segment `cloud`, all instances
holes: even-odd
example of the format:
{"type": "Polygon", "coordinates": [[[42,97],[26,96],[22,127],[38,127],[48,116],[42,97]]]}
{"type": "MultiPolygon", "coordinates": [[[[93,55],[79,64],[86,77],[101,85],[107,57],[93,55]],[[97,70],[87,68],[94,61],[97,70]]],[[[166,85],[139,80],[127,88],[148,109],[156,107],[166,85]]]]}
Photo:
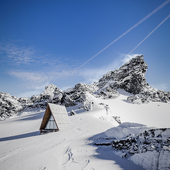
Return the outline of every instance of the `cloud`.
{"type": "Polygon", "coordinates": [[[18,64],[22,65],[23,64],[28,64],[26,65],[32,64],[30,65],[36,64],[36,66],[49,66],[57,68],[60,70],[63,68],[70,67],[74,67],[76,66],[76,62],[68,58],[61,56],[63,57],[56,56],[56,54],[49,54],[45,53],[42,51],[37,49],[30,46],[25,46],[19,41],[12,41],[8,42],[0,43],[0,54],[3,54],[3,57],[5,57],[7,63],[18,64]],[[69,62],[70,64],[67,63],[69,62]]]}
{"type": "Polygon", "coordinates": [[[12,71],[8,72],[8,74],[17,78],[23,81],[24,81],[24,86],[29,89],[32,89],[40,91],[41,90],[51,82],[54,80],[64,77],[72,76],[73,75],[71,71],[67,70],[58,72],[53,71],[49,72],[39,71],[35,72],[31,72],[27,71],[18,70],[16,71],[12,71]]]}
{"type": "Polygon", "coordinates": [[[119,68],[121,65],[121,63],[119,59],[115,59],[111,64],[103,66],[103,67],[88,69],[79,70],[79,75],[83,76],[85,80],[84,84],[85,83],[92,83],[99,80],[100,78],[109,71],[114,71],[114,70],[119,68]]]}
{"type": "Polygon", "coordinates": [[[21,71],[17,70],[19,71],[12,71],[8,73],[10,75],[22,80],[23,82],[24,80],[24,86],[29,89],[33,89],[38,90],[43,88],[40,87],[44,86],[45,83],[47,85],[49,81],[48,82],[48,77],[42,73],[37,72],[33,72],[21,71]]]}
{"type": "Polygon", "coordinates": [[[41,93],[43,93],[41,92],[45,89],[44,88],[40,90],[37,90],[29,91],[22,93],[18,94],[18,97],[30,97],[34,95],[39,95],[41,93]]]}
{"type": "Polygon", "coordinates": [[[34,95],[38,95],[44,91],[45,90],[45,86],[47,86],[51,83],[47,82],[46,83],[39,85],[37,85],[31,88],[34,90],[30,90],[26,92],[24,92],[19,94],[18,97],[30,97],[34,95]]]}
{"type": "Polygon", "coordinates": [[[73,88],[74,87],[68,86],[64,86],[59,89],[64,91],[65,91],[65,90],[73,88]]]}
{"type": "Polygon", "coordinates": [[[5,73],[16,78],[21,80],[22,82],[22,86],[24,86],[28,89],[39,90],[39,89],[42,85],[44,90],[44,85],[48,85],[51,82],[53,82],[60,78],[64,78],[75,75],[73,71],[79,61],[72,60],[72,58],[68,58],[61,56],[59,57],[55,55],[57,54],[50,54],[44,53],[44,52],[29,46],[27,47],[23,45],[23,42],[19,41],[12,41],[8,42],[0,43],[0,53],[2,57],[1,63],[3,63],[6,67],[5,66],[6,72],[5,73]]]}
{"type": "Polygon", "coordinates": [[[74,76],[75,75],[72,69],[68,68],[67,68],[65,69],[64,69],[60,71],[52,71],[48,73],[46,74],[48,74],[48,78],[52,80],[58,78],[65,77],[74,76]]]}
{"type": "Polygon", "coordinates": [[[10,61],[11,62],[18,64],[27,64],[33,62],[34,60],[33,58],[35,57],[36,51],[32,48],[18,45],[11,43],[6,43],[8,44],[4,44],[2,45],[1,43],[0,47],[1,53],[5,53],[8,58],[10,61]]]}
{"type": "Polygon", "coordinates": [[[9,75],[12,75],[18,78],[22,79],[26,81],[37,82],[35,83],[39,82],[43,82],[47,80],[47,77],[42,74],[38,73],[30,72],[14,71],[13,71],[9,73],[11,74],[9,75]]]}

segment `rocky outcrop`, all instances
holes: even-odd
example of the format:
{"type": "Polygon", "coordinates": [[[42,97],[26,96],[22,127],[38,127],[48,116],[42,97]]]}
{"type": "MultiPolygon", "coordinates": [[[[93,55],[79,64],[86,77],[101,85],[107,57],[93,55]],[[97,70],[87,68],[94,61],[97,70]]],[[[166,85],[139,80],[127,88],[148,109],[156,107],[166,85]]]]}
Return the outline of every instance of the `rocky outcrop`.
{"type": "Polygon", "coordinates": [[[119,96],[119,92],[110,86],[106,86],[108,87],[101,89],[96,92],[97,96],[96,94],[96,97],[101,97],[105,99],[111,99],[115,98],[119,96]]]}
{"type": "Polygon", "coordinates": [[[104,87],[109,85],[110,87],[115,89],[120,88],[121,88],[133,94],[137,94],[141,92],[144,87],[148,85],[144,76],[145,76],[146,71],[148,68],[148,67],[143,58],[143,55],[139,56],[135,56],[137,57],[133,58],[127,63],[122,66],[117,70],[113,71],[110,71],[102,77],[99,81],[97,85],[100,88],[104,88],[104,87]]]}
{"type": "Polygon", "coordinates": [[[108,87],[115,90],[119,88],[123,89],[128,92],[134,94],[134,96],[131,96],[127,98],[128,101],[137,104],[152,102],[165,102],[167,103],[170,99],[170,92],[165,92],[161,90],[158,90],[150,86],[149,85],[146,81],[145,74],[148,68],[147,64],[146,63],[143,58],[143,55],[141,55],[131,59],[131,60],[122,66],[118,69],[114,71],[110,71],[106,74],[98,81],[97,85],[100,90],[102,89],[101,94],[102,92],[104,96],[107,89],[108,87]]]}
{"type": "Polygon", "coordinates": [[[58,89],[55,85],[51,84],[47,86],[46,85],[44,92],[39,95],[34,95],[30,98],[23,97],[21,98],[16,97],[9,95],[11,94],[4,93],[0,93],[0,120],[3,120],[25,109],[32,108],[46,108],[47,104],[48,103],[63,104],[67,106],[72,104],[72,102],[66,97],[62,91],[58,89]]]}
{"type": "Polygon", "coordinates": [[[86,92],[93,94],[95,90],[95,86],[91,85],[88,85],[80,83],[76,85],[75,86],[75,87],[69,90],[67,90],[64,92],[54,85],[52,84],[46,86],[44,92],[38,95],[34,95],[30,98],[25,98],[27,97],[22,98],[18,98],[10,95],[6,93],[0,93],[0,120],[3,120],[25,109],[30,108],[28,109],[35,108],[46,108],[46,107],[48,103],[52,103],[67,106],[65,107],[73,106],[81,102],[83,103],[86,99],[87,100],[85,96],[86,92]]]}
{"type": "Polygon", "coordinates": [[[151,129],[147,126],[146,129],[144,125],[136,124],[129,124],[129,126],[128,127],[128,123],[123,123],[123,124],[113,128],[106,131],[106,137],[103,138],[102,139],[100,135],[98,138],[93,138],[94,142],[93,144],[99,146],[97,147],[106,146],[104,147],[108,146],[108,150],[109,148],[117,155],[123,158],[123,159],[127,159],[132,161],[136,164],[141,166],[145,169],[150,170],[168,170],[170,166],[170,128],[165,128],[151,129]],[[118,128],[122,128],[119,132],[118,128]],[[109,146],[110,144],[112,148],[109,146]]]}
{"type": "Polygon", "coordinates": [[[81,83],[77,83],[79,84],[76,84],[74,88],[71,88],[65,91],[65,94],[70,97],[70,99],[78,104],[80,102],[84,102],[85,98],[86,91],[87,92],[91,94],[94,94],[98,89],[98,87],[94,84],[90,85],[81,83]]]}
{"type": "Polygon", "coordinates": [[[77,92],[88,92],[92,94],[99,89],[97,87],[95,84],[90,85],[81,83],[79,83],[75,85],[74,90],[77,92]]]}
{"type": "Polygon", "coordinates": [[[33,106],[31,107],[46,107],[48,102],[49,103],[61,104],[61,99],[63,98],[63,94],[65,94],[55,86],[56,85],[51,84],[47,86],[46,85],[44,92],[39,95],[34,95],[29,99],[33,102],[33,106]]]}
{"type": "Polygon", "coordinates": [[[0,120],[3,120],[7,117],[9,117],[26,108],[33,104],[33,103],[30,99],[25,97],[23,98],[19,98],[9,95],[11,94],[5,93],[0,93],[0,120]]]}
{"type": "Polygon", "coordinates": [[[166,148],[170,150],[170,128],[161,128],[159,129],[153,129],[145,131],[144,132],[139,134],[140,135],[130,135],[125,139],[118,140],[114,140],[112,144],[112,147],[117,150],[121,150],[123,152],[127,155],[127,153],[131,154],[140,153],[144,153],[144,152],[156,150],[158,153],[162,148],[166,148]]]}
{"type": "Polygon", "coordinates": [[[159,129],[154,129],[148,130],[143,132],[138,135],[130,135],[124,139],[119,140],[115,140],[112,142],[112,146],[115,152],[116,153],[120,156],[124,158],[127,158],[137,164],[143,166],[143,168],[147,169],[151,169],[155,170],[159,169],[164,170],[169,169],[170,165],[170,128],[161,128],[159,129]]]}
{"type": "Polygon", "coordinates": [[[169,102],[170,98],[170,92],[165,92],[161,90],[158,90],[148,86],[148,87],[149,88],[145,89],[138,94],[137,94],[133,96],[129,96],[127,99],[128,101],[133,103],[136,104],[146,103],[153,102],[165,102],[165,103],[169,102]]]}

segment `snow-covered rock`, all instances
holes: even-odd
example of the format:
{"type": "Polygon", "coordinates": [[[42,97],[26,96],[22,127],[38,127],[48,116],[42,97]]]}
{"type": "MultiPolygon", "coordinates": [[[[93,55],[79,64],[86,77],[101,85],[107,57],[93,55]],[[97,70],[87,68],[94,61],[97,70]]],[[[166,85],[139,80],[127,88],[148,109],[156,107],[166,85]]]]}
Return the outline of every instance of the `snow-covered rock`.
{"type": "Polygon", "coordinates": [[[146,91],[141,91],[141,93],[139,94],[137,94],[133,96],[128,97],[127,99],[128,101],[133,103],[136,104],[146,103],[153,102],[165,102],[165,103],[169,102],[170,98],[170,92],[166,92],[159,90],[155,89],[154,92],[150,87],[150,90],[146,91]]]}
{"type": "Polygon", "coordinates": [[[109,85],[103,88],[98,90],[95,94],[97,94],[96,97],[103,97],[105,99],[111,99],[115,98],[119,96],[119,92],[113,88],[109,85]]]}
{"type": "Polygon", "coordinates": [[[106,92],[105,92],[108,87],[115,90],[119,88],[123,89],[130,93],[134,94],[134,96],[131,96],[127,98],[128,101],[137,104],[152,102],[165,102],[167,103],[170,99],[170,92],[165,92],[161,90],[158,90],[150,86],[149,85],[146,81],[145,74],[148,68],[147,64],[146,63],[143,58],[143,55],[141,55],[131,59],[130,61],[126,63],[118,69],[114,71],[110,71],[106,74],[98,81],[97,86],[101,89],[102,89],[101,93],[105,96],[106,96],[106,92]]]}
{"type": "Polygon", "coordinates": [[[143,132],[144,131],[150,129],[150,128],[145,125],[137,123],[133,123],[125,122],[116,127],[114,127],[105,132],[106,136],[109,138],[121,139],[126,137],[130,134],[136,135],[143,132]]]}
{"type": "Polygon", "coordinates": [[[127,63],[122,66],[117,70],[113,71],[110,71],[106,74],[99,80],[98,85],[99,88],[103,88],[105,85],[109,83],[111,87],[116,88],[114,89],[121,88],[127,91],[128,92],[135,94],[137,94],[141,91],[144,86],[147,86],[146,80],[144,76],[148,67],[146,63],[143,58],[143,55],[139,56],[135,56],[137,57],[133,58],[127,63]]]}
{"type": "Polygon", "coordinates": [[[114,153],[124,159],[127,159],[132,161],[136,164],[142,166],[144,169],[149,170],[168,170],[170,167],[170,128],[156,128],[148,127],[142,124],[126,122],[116,127],[114,127],[108,130],[104,133],[105,138],[100,137],[94,141],[94,145],[101,146],[105,145],[106,146],[110,146],[107,148],[109,148],[114,151],[114,153]],[[112,148],[110,148],[111,144],[112,148]]]}
{"type": "Polygon", "coordinates": [[[19,98],[12,96],[11,95],[7,93],[2,93],[1,91],[0,96],[0,120],[3,120],[7,118],[28,107],[33,104],[31,100],[30,99],[25,97],[23,98],[19,98]]]}
{"type": "Polygon", "coordinates": [[[45,108],[47,105],[47,103],[54,103],[61,104],[61,100],[63,97],[64,93],[60,90],[54,85],[51,84],[45,87],[45,91],[39,95],[33,95],[31,98],[23,97],[20,98],[9,95],[11,94],[3,93],[1,91],[0,96],[0,119],[3,120],[25,109],[30,108],[45,108]]]}
{"type": "Polygon", "coordinates": [[[71,88],[65,91],[65,94],[69,96],[70,98],[71,99],[75,102],[77,103],[82,102],[84,102],[86,97],[85,96],[86,92],[92,94],[98,90],[98,87],[94,84],[90,85],[81,83],[77,83],[79,84],[76,84],[74,88],[71,88]]]}
{"type": "Polygon", "coordinates": [[[96,90],[97,91],[98,88],[93,84],[91,85],[80,83],[79,83],[75,85],[75,88],[74,86],[75,91],[80,92],[84,92],[88,91],[88,92],[93,94],[96,90]]]}
{"type": "Polygon", "coordinates": [[[143,166],[145,169],[150,170],[158,170],[158,169],[162,170],[166,170],[170,168],[170,128],[161,128],[159,129],[155,129],[145,130],[144,132],[137,135],[135,134],[130,134],[128,137],[117,140],[117,139],[112,142],[112,146],[116,153],[117,153],[118,150],[118,155],[121,155],[122,157],[126,157],[130,160],[139,165],[143,166]]]}

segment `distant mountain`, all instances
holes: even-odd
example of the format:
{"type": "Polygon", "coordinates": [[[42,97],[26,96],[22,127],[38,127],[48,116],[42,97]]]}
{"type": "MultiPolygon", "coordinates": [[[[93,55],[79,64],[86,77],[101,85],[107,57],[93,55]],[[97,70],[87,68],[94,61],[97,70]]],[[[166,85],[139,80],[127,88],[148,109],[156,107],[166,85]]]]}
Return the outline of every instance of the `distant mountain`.
{"type": "Polygon", "coordinates": [[[45,108],[47,105],[47,103],[51,103],[63,105],[67,107],[84,103],[84,102],[88,103],[88,99],[86,94],[89,93],[97,97],[101,97],[106,99],[118,97],[119,94],[117,90],[119,88],[123,89],[128,92],[133,94],[133,96],[130,96],[126,99],[130,102],[136,103],[141,104],[139,103],[156,102],[168,102],[170,99],[170,92],[165,92],[161,90],[158,90],[150,86],[146,81],[145,74],[148,68],[146,63],[143,58],[143,55],[137,56],[122,66],[118,69],[114,71],[110,71],[106,74],[97,82],[91,85],[85,84],[80,83],[76,84],[74,88],[70,88],[64,91],[60,90],[59,88],[52,84],[45,87],[45,91],[39,95],[34,95],[30,98],[22,97],[20,98],[12,96],[9,94],[1,92],[0,95],[0,119],[2,120],[15,114],[22,110],[29,108],[45,108]]]}

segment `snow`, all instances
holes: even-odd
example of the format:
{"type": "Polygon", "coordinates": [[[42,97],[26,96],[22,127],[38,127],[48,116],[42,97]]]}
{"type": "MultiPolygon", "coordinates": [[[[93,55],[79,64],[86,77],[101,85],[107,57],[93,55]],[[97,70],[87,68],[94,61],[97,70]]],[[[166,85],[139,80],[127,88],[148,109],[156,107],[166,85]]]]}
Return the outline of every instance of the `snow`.
{"type": "MultiPolygon", "coordinates": [[[[135,154],[127,159],[119,156],[123,156],[122,152],[115,152],[111,146],[98,146],[94,145],[94,141],[99,141],[103,139],[110,138],[118,139],[123,138],[131,134],[138,134],[146,130],[154,127],[159,128],[169,128],[169,117],[170,104],[158,102],[139,105],[132,104],[127,101],[127,96],[131,95],[123,90],[119,90],[119,98],[105,100],[101,98],[96,98],[89,94],[88,99],[95,103],[90,111],[77,108],[80,106],[75,106],[67,108],[67,111],[75,110],[76,114],[75,116],[69,116],[70,122],[64,129],[57,132],[40,135],[39,129],[45,110],[33,109],[21,112],[19,114],[8,119],[0,122],[1,131],[0,132],[0,169],[5,170],[62,170],[101,170],[105,169],[110,170],[114,169],[117,170],[140,170],[152,168],[164,170],[169,166],[170,167],[169,163],[170,157],[168,147],[164,147],[161,152],[151,151],[145,153],[135,154]],[[114,120],[113,116],[120,116],[122,124],[120,125],[114,120]],[[106,114],[105,104],[109,105],[110,111],[106,114]],[[76,109],[80,109],[77,112],[76,109]]],[[[170,134],[169,130],[162,134],[162,138],[167,138],[170,134]]]]}
{"type": "Polygon", "coordinates": [[[154,170],[152,169],[157,170],[155,169],[164,170],[168,170],[170,166],[170,151],[165,150],[161,150],[161,152],[160,153],[155,151],[154,149],[154,151],[150,151],[145,153],[140,154],[136,154],[128,159],[131,160],[137,164],[143,166],[145,169],[150,170],[154,170]]]}
{"type": "Polygon", "coordinates": [[[153,169],[157,169],[157,161],[159,157],[159,153],[155,151],[152,152],[151,150],[150,152],[148,152],[141,154],[136,154],[128,159],[132,160],[133,162],[137,162],[135,163],[142,166],[146,169],[149,170],[153,169]]]}
{"type": "Polygon", "coordinates": [[[64,91],[64,92],[69,93],[74,91],[74,88],[69,88],[65,90],[64,91]]]}
{"type": "Polygon", "coordinates": [[[163,132],[162,131],[162,135],[161,133],[163,140],[165,137],[165,139],[169,137],[170,135],[170,129],[167,130],[163,132]]]}
{"type": "Polygon", "coordinates": [[[126,137],[130,134],[136,134],[136,135],[140,133],[145,131],[146,130],[151,129],[151,127],[148,127],[144,125],[135,123],[130,123],[126,122],[124,123],[123,123],[120,125],[116,127],[114,127],[105,132],[106,136],[109,138],[113,138],[120,139],[126,137]]]}

